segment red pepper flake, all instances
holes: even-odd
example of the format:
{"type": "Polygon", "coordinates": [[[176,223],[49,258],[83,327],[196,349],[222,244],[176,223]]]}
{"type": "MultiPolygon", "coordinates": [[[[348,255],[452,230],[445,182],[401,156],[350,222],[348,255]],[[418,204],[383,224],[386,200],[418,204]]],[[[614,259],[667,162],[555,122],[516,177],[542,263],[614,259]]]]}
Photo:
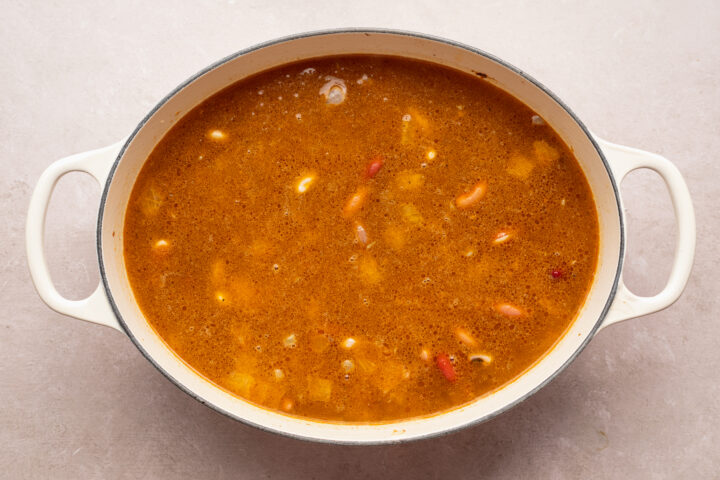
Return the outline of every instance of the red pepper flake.
{"type": "Polygon", "coordinates": [[[561,278],[564,276],[564,272],[560,269],[557,268],[550,271],[552,278],[557,279],[561,278]]]}
{"type": "Polygon", "coordinates": [[[436,359],[436,363],[438,367],[448,381],[453,382],[456,380],[456,373],[451,361],[448,355],[443,353],[437,355],[436,359]]]}
{"type": "Polygon", "coordinates": [[[371,179],[375,177],[382,167],[384,163],[383,157],[379,156],[375,156],[369,163],[366,169],[365,176],[366,179],[371,179]]]}

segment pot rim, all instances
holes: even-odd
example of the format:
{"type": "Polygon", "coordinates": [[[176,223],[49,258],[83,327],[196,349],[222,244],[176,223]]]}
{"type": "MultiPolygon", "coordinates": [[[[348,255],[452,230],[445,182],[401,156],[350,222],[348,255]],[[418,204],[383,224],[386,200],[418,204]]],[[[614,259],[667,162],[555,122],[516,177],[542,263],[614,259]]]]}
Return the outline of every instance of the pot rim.
{"type": "MultiPolygon", "coordinates": [[[[523,402],[548,384],[567,368],[584,349],[600,328],[614,300],[619,284],[625,251],[625,225],[618,185],[606,157],[588,128],[569,107],[543,84],[517,67],[483,50],[450,39],[417,32],[393,29],[352,27],[344,28],[315,30],[281,37],[254,45],[231,54],[213,63],[186,79],[160,100],[137,125],[120,150],[111,167],[101,195],[96,231],[96,246],[102,283],[110,305],[122,330],[146,359],[163,375],[181,390],[202,404],[234,420],[261,430],[304,441],[338,445],[377,445],[394,444],[440,437],[490,420],[523,402]],[[102,232],[105,205],[114,174],[128,147],[138,133],[164,104],[186,87],[207,73],[243,55],[267,47],[291,41],[317,36],[354,33],[379,34],[413,37],[447,44],[484,57],[501,65],[533,84],[562,108],[582,130],[590,141],[602,161],[611,183],[618,210],[620,238],[618,261],[612,286],[606,302],[595,324],[581,344],[561,365],[534,388],[500,408],[462,424],[408,438],[365,441],[339,440],[304,436],[254,422],[218,406],[208,401],[190,389],[162,368],[146,350],[130,330],[120,312],[111,291],[103,259],[102,232]]],[[[330,423],[311,419],[306,420],[318,423],[330,423]]],[[[443,411],[432,416],[444,415],[443,411]]],[[[395,422],[382,422],[387,425],[395,422]]]]}

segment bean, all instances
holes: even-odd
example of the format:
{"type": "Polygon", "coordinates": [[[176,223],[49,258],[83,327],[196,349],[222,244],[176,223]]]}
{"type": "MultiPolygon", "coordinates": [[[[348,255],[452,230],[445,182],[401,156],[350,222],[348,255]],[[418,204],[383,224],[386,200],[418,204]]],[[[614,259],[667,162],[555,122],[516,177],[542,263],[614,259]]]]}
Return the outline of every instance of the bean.
{"type": "Polygon", "coordinates": [[[356,242],[362,246],[366,246],[368,243],[368,235],[364,227],[359,222],[355,222],[354,226],[355,234],[355,238],[356,242]]]}
{"type": "Polygon", "coordinates": [[[214,130],[209,133],[210,138],[214,140],[221,140],[225,139],[227,135],[223,132],[219,130],[214,130]]]}
{"type": "Polygon", "coordinates": [[[463,194],[457,197],[455,203],[458,208],[466,209],[471,207],[477,204],[484,196],[486,192],[487,188],[487,183],[483,181],[476,184],[470,191],[463,194]]]}
{"type": "Polygon", "coordinates": [[[492,357],[489,355],[481,353],[473,353],[468,356],[468,360],[472,362],[475,362],[484,364],[488,364],[492,362],[492,357]]]}
{"type": "Polygon", "coordinates": [[[494,244],[501,244],[506,242],[510,240],[514,235],[513,233],[504,231],[498,232],[493,241],[494,244]]]}
{"type": "Polygon", "coordinates": [[[169,247],[169,243],[167,240],[161,239],[157,241],[156,241],[154,245],[154,248],[160,251],[164,251],[169,247]]]}
{"type": "Polygon", "coordinates": [[[443,353],[437,355],[436,359],[436,363],[438,367],[447,380],[451,382],[455,381],[457,377],[455,370],[452,364],[448,355],[443,353]]]}
{"type": "Polygon", "coordinates": [[[343,216],[346,218],[350,218],[360,210],[364,205],[368,192],[367,187],[360,187],[354,194],[349,197],[345,204],[343,208],[343,216]]]}
{"type": "Polygon", "coordinates": [[[455,328],[455,334],[459,341],[463,343],[468,346],[472,347],[477,345],[476,339],[465,329],[461,327],[455,328]]]}
{"type": "Polygon", "coordinates": [[[406,191],[414,191],[422,188],[425,182],[425,175],[415,172],[411,170],[406,170],[398,173],[395,179],[396,184],[399,190],[406,191]]]}
{"type": "Polygon", "coordinates": [[[494,309],[499,313],[508,317],[515,318],[522,316],[525,312],[517,306],[507,303],[501,303],[494,306],[494,309]]]}
{"type": "Polygon", "coordinates": [[[307,192],[315,180],[315,175],[308,175],[301,178],[297,181],[296,187],[296,191],[301,194],[307,192]]]}
{"type": "Polygon", "coordinates": [[[382,167],[384,163],[383,157],[379,156],[375,156],[369,163],[366,169],[365,176],[366,179],[371,179],[375,177],[382,167]]]}

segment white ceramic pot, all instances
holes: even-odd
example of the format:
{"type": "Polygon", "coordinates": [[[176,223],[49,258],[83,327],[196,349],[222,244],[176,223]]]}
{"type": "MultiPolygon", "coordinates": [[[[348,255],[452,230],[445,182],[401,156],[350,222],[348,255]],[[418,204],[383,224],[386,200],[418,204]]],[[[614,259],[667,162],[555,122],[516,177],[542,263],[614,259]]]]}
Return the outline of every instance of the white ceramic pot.
{"type": "Polygon", "coordinates": [[[27,252],[31,275],[40,296],[54,310],[73,317],[109,326],[127,334],[147,359],[180,388],[203,403],[231,417],[260,428],[303,439],[354,444],[398,442],[441,434],[489,419],[530,396],[565,368],[601,328],[626,319],[645,315],[667,307],[679,297],[689,277],[695,249],[695,219],[688,189],[676,167],[661,156],[614,144],[595,138],[572,112],[546,88],[521,71],[484,52],[454,42],[413,33],[372,30],[343,30],[303,34],[266,43],[232,55],[195,75],[164,98],[140,123],[128,139],[101,149],[64,158],[52,164],[41,177],[32,196],[27,223],[27,252]],[[211,95],[245,77],[282,64],[315,57],[358,53],[392,55],[429,61],[480,76],[524,102],[548,121],[574,152],[590,184],[596,203],[600,229],[599,265],[589,295],[570,329],[552,350],[524,374],[497,391],[460,408],[432,416],[379,424],[338,423],[296,418],[255,406],[226,392],[196,374],[171,351],[151,329],[134,299],[123,262],[123,226],[126,207],[137,175],[154,146],[181,117],[211,95]],[[95,177],[104,188],[98,214],[97,248],[102,284],[85,300],[73,301],[63,298],[52,285],[43,250],[43,226],[49,198],[58,179],[70,171],[84,171],[95,177]],[[622,283],[622,268],[625,245],[624,217],[618,184],[628,172],[640,168],[654,169],[665,181],[673,202],[678,229],[675,257],[668,284],[654,297],[637,297],[622,283]]]}

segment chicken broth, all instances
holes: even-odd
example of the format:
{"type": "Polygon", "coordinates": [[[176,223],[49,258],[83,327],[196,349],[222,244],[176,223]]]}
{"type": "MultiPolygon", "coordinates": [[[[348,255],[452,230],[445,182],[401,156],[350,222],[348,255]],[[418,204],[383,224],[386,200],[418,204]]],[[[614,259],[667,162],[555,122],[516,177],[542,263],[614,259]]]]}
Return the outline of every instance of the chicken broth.
{"type": "Polygon", "coordinates": [[[317,59],[275,68],[239,82],[209,98],[178,121],[153,150],[137,178],[126,213],[124,236],[125,264],[136,301],[156,332],[190,367],[227,391],[267,408],[318,419],[371,422],[425,415],[462,405],[511,381],[551,349],[571,324],[591,285],[598,257],[598,224],[592,193],[575,158],[553,129],[528,107],[482,79],[432,64],[390,57],[351,56],[317,59]]]}

